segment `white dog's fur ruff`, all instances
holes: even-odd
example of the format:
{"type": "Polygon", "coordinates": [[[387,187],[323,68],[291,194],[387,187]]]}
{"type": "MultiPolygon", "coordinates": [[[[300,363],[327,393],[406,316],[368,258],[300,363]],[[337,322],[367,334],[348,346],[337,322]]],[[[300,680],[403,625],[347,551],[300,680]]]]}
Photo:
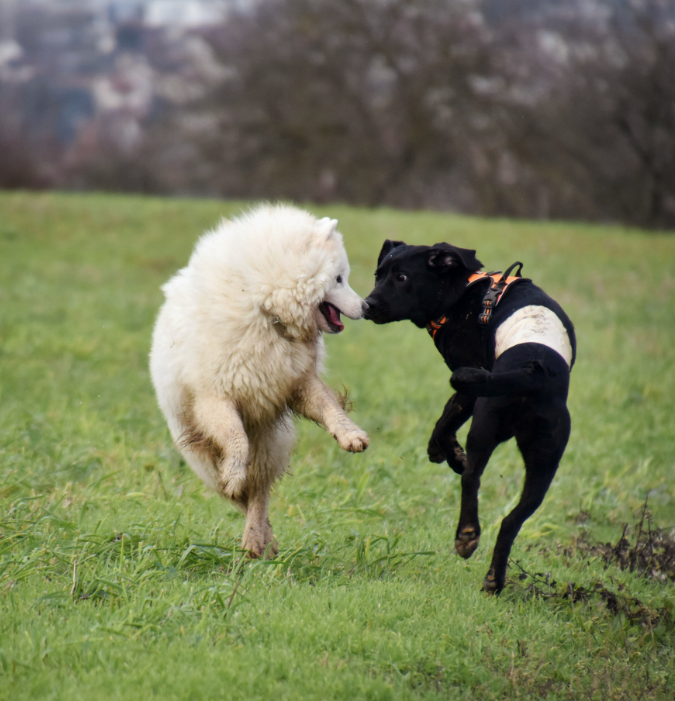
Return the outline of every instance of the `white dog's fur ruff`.
{"type": "Polygon", "coordinates": [[[231,221],[226,220],[199,240],[188,265],[162,287],[167,298],[155,325],[150,365],[159,404],[167,420],[174,441],[192,469],[209,487],[233,501],[247,514],[243,545],[253,555],[276,554],[277,548],[267,514],[270,489],[287,468],[294,437],[292,413],[300,414],[324,426],[345,450],[361,453],[369,444],[368,436],[348,418],[336,394],[319,379],[325,353],[322,332],[339,332],[342,328],[337,310],[354,320],[362,317],[364,302],[348,285],[349,265],[336,220],[320,219],[294,207],[263,205],[231,221]]]}

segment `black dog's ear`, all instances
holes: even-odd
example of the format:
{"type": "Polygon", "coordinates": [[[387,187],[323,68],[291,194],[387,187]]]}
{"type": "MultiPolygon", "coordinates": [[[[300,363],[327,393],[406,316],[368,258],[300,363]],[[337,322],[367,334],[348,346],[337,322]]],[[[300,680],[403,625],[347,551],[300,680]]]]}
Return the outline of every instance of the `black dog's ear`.
{"type": "Polygon", "coordinates": [[[476,258],[474,250],[459,248],[446,243],[440,243],[433,246],[430,251],[427,262],[430,267],[439,270],[446,270],[460,265],[469,270],[476,271],[483,267],[483,264],[476,258]]]}
{"type": "Polygon", "coordinates": [[[383,245],[378,258],[377,264],[379,268],[379,266],[383,260],[393,248],[403,245],[407,245],[401,241],[394,241],[386,239],[383,245]]]}

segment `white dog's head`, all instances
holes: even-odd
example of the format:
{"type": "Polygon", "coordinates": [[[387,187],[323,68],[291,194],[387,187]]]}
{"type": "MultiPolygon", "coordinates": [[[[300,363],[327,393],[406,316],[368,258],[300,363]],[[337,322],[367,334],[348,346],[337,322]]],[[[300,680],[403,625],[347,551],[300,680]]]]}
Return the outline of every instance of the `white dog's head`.
{"type": "Polygon", "coordinates": [[[193,275],[194,285],[207,301],[199,304],[199,308],[211,310],[210,324],[217,318],[228,326],[234,318],[246,319],[248,325],[255,312],[262,312],[265,324],[273,324],[276,330],[283,328],[285,335],[296,338],[311,339],[321,332],[340,333],[344,327],[340,318],[341,314],[353,319],[360,319],[368,306],[349,286],[349,265],[341,234],[337,230],[337,220],[327,218],[319,219],[299,208],[283,204],[263,204],[232,220],[224,220],[216,230],[205,235],[198,244],[185,274],[193,275]]]}
{"type": "Polygon", "coordinates": [[[317,221],[317,236],[335,249],[333,273],[325,290],[323,298],[316,308],[315,313],[315,320],[319,329],[328,333],[340,333],[344,328],[340,318],[341,313],[354,320],[362,318],[367,306],[360,296],[349,286],[349,277],[350,269],[347,255],[342,242],[342,238],[337,231],[337,220],[325,218],[317,221]]]}
{"type": "Polygon", "coordinates": [[[340,318],[341,314],[353,319],[360,319],[367,308],[366,304],[349,286],[349,265],[341,234],[337,230],[337,220],[327,218],[317,219],[306,211],[287,205],[266,205],[251,211],[240,223],[245,225],[248,262],[240,267],[249,273],[255,271],[249,286],[266,314],[284,327],[286,335],[301,338],[310,338],[322,331],[328,333],[340,333],[344,328],[340,318]]]}

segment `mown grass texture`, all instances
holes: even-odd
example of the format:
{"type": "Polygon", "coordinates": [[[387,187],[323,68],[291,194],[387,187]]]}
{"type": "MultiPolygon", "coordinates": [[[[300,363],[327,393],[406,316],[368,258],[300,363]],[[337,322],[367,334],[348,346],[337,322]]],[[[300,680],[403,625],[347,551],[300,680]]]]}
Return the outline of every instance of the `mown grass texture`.
{"type": "MultiPolygon", "coordinates": [[[[328,383],[349,388],[357,422],[371,434],[372,445],[364,455],[348,455],[318,427],[302,421],[289,475],[274,492],[271,517],[281,548],[277,560],[251,562],[241,558],[242,515],[204,489],[173,447],[153,395],[147,365],[151,328],[162,298],[159,286],[186,262],[198,234],[248,204],[118,196],[0,193],[0,699],[459,699],[524,698],[673,699],[675,629],[667,615],[642,624],[607,609],[600,597],[583,603],[534,595],[513,565],[504,594],[490,599],[479,591],[500,521],[518,499],[523,470],[515,444],[499,447],[487,468],[481,491],[482,542],[471,561],[460,560],[452,550],[459,500],[459,478],[447,468],[427,462],[425,443],[450,391],[448,371],[426,334],[406,322],[379,328],[367,322],[348,322],[342,336],[328,338],[328,383]]],[[[557,299],[576,323],[580,351],[571,386],[572,437],[557,476],[542,508],[525,524],[511,555],[524,569],[590,589],[599,583],[667,614],[675,605],[673,583],[649,580],[581,554],[573,544],[583,530],[592,539],[617,541],[625,523],[634,523],[647,498],[653,524],[675,526],[675,370],[675,237],[609,227],[509,221],[331,206],[311,210],[339,218],[352,265],[352,286],[364,296],[370,291],[377,253],[385,237],[417,243],[444,241],[476,249],[487,270],[502,269],[518,258],[525,272],[557,299]]]]}

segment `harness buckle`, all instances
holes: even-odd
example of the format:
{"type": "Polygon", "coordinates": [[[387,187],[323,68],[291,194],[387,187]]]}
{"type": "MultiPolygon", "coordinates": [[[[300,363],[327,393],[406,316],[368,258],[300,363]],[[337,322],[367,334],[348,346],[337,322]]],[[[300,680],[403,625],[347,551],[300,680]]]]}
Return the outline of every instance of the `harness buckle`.
{"type": "Polygon", "coordinates": [[[482,301],[483,310],[478,319],[478,323],[485,326],[491,322],[493,309],[497,306],[507,288],[515,282],[524,280],[521,275],[522,263],[518,261],[510,266],[503,275],[499,272],[489,273],[486,275],[491,279],[491,283],[482,301]],[[517,269],[514,275],[510,276],[511,271],[517,267],[517,269]]]}

